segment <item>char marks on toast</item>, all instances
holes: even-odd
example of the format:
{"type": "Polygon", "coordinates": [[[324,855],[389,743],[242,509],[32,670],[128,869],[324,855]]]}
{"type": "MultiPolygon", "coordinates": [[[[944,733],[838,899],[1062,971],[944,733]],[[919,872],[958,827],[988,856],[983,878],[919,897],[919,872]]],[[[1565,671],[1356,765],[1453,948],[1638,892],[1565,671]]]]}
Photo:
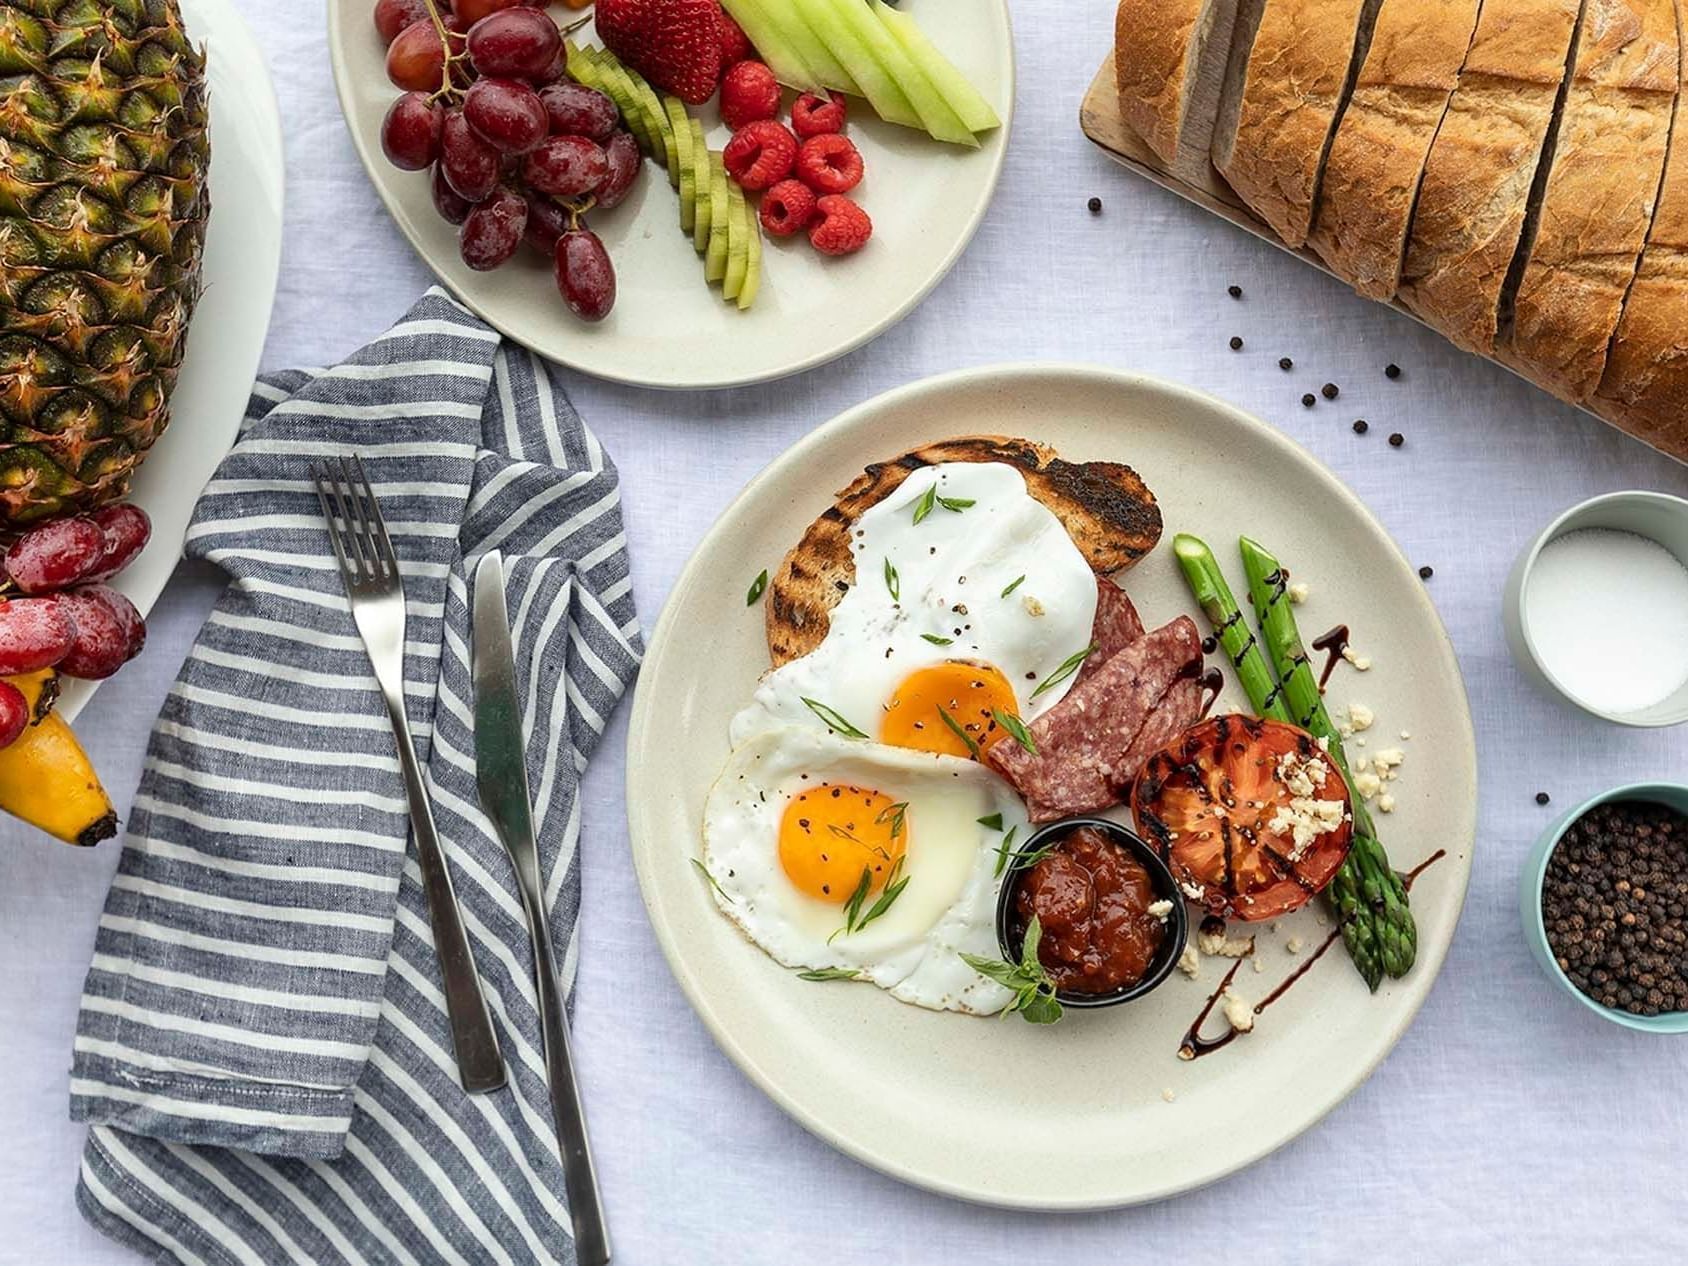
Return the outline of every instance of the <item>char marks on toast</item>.
{"type": "Polygon", "coordinates": [[[999,436],[965,436],[929,444],[867,467],[809,526],[770,580],[765,616],[770,657],[775,668],[812,651],[824,639],[830,624],[830,611],[856,580],[849,530],[858,518],[921,468],[948,462],[1005,463],[1019,470],[1031,494],[1057,517],[1091,568],[1101,576],[1133,566],[1158,543],[1162,530],[1161,514],[1151,491],[1128,465],[1106,462],[1071,463],[1047,447],[1024,439],[999,436]]]}

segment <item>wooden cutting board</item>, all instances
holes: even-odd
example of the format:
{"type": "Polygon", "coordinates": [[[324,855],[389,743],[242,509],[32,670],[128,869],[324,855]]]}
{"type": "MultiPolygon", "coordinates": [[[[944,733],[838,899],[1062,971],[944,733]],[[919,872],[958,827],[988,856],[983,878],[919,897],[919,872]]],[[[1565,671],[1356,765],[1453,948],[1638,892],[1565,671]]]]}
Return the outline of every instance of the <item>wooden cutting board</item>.
{"type": "MultiPolygon", "coordinates": [[[[1119,106],[1111,54],[1100,68],[1081,105],[1080,122],[1084,134],[1113,160],[1329,275],[1335,275],[1311,249],[1288,247],[1269,226],[1252,214],[1212,167],[1207,167],[1207,180],[1199,182],[1173,175],[1122,118],[1119,106]]],[[[1391,301],[1388,306],[1410,319],[1420,320],[1401,304],[1391,301]]],[[[1688,460],[1683,454],[1666,453],[1679,461],[1688,460]]],[[[1599,417],[1593,410],[1583,409],[1592,416],[1599,417]]]]}

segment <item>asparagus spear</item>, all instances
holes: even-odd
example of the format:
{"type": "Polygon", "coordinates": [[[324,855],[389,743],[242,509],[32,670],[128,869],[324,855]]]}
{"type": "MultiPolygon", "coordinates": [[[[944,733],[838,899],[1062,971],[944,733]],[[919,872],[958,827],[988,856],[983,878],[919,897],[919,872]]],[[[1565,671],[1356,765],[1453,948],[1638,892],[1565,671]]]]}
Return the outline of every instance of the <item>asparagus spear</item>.
{"type": "MultiPolygon", "coordinates": [[[[1339,733],[1328,713],[1310,665],[1287,596],[1287,575],[1278,560],[1265,548],[1245,537],[1238,541],[1255,609],[1269,655],[1283,684],[1284,701],[1294,721],[1316,737],[1327,740],[1329,752],[1352,787],[1353,780],[1339,733]]],[[[1354,843],[1331,898],[1340,908],[1356,897],[1377,914],[1378,947],[1384,972],[1396,978],[1405,975],[1416,958],[1416,926],[1409,908],[1405,886],[1389,862],[1363,800],[1353,796],[1354,843]]]]}
{"type": "MultiPolygon", "coordinates": [[[[1294,723],[1276,673],[1267,662],[1209,547],[1201,539],[1182,533],[1173,540],[1173,550],[1188,585],[1233,666],[1257,714],[1264,718],[1294,723]]],[[[1384,974],[1375,913],[1361,898],[1359,880],[1352,867],[1352,853],[1324,893],[1338,919],[1346,949],[1369,988],[1375,990],[1384,974]]]]}

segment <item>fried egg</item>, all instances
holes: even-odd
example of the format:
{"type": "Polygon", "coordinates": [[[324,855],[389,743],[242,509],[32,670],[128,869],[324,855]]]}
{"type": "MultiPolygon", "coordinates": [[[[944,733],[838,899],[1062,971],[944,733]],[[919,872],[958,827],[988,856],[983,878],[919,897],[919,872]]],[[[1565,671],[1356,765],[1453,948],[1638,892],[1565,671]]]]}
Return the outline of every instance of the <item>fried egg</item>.
{"type": "Polygon", "coordinates": [[[999,851],[1028,834],[1023,805],[1005,784],[973,761],[840,737],[817,727],[783,727],[760,732],[735,749],[705,804],[703,861],[719,907],[766,953],[789,968],[871,981],[900,1000],[930,1009],[998,1013],[1011,1000],[1008,990],[973,971],[960,954],[999,957],[995,926],[999,851]]]}
{"type": "Polygon", "coordinates": [[[814,651],[767,674],[730,726],[734,746],[775,725],[803,726],[868,737],[889,745],[969,758],[1005,737],[996,713],[1030,720],[1062,699],[1090,642],[1098,597],[1095,576],[1057,517],[1028,493],[1022,474],[1005,463],[960,463],[923,467],[859,517],[850,534],[857,581],[832,609],[828,634],[814,651]]]}

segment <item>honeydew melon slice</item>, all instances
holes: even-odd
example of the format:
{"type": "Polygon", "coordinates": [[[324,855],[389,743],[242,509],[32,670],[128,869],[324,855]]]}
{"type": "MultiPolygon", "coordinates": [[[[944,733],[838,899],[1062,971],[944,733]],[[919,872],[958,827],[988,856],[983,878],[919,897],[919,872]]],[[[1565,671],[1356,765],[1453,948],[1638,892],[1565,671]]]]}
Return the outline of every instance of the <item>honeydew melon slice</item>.
{"type": "MultiPolygon", "coordinates": [[[[939,140],[975,148],[978,142],[926,75],[919,69],[863,0],[797,0],[798,8],[846,64],[851,73],[867,88],[861,63],[871,63],[894,84],[917,117],[915,124],[939,140]]],[[[868,99],[877,111],[879,107],[870,90],[868,99]]]]}
{"type": "Polygon", "coordinates": [[[809,23],[805,22],[789,0],[746,0],[749,4],[760,7],[769,15],[781,38],[787,42],[825,87],[860,96],[862,92],[856,81],[841,60],[809,23]]]}
{"type": "Polygon", "coordinates": [[[735,182],[730,182],[728,192],[729,205],[728,216],[728,254],[723,286],[723,299],[736,300],[742,288],[747,271],[749,225],[747,219],[747,204],[742,188],[735,182]]]}
{"type": "MultiPolygon", "coordinates": [[[[877,60],[863,41],[854,37],[851,28],[831,0],[788,0],[791,14],[806,23],[809,29],[830,48],[857,84],[860,92],[880,118],[888,122],[919,129],[924,127],[921,117],[906,93],[896,80],[877,60]]],[[[861,0],[852,0],[865,15],[868,11],[861,0]]]]}
{"type": "Polygon", "coordinates": [[[750,309],[759,291],[762,266],[763,249],[758,215],[753,210],[748,215],[749,225],[747,244],[746,274],[737,298],[738,310],[743,311],[750,309]]]}
{"type": "Polygon", "coordinates": [[[964,125],[976,134],[1000,127],[1000,118],[988,101],[966,77],[932,42],[911,16],[878,0],[869,0],[872,10],[918,68],[926,75],[964,125]]]}
{"type": "Polygon", "coordinates": [[[723,0],[723,6],[741,27],[761,58],[774,72],[779,81],[802,91],[823,93],[825,88],[817,71],[809,65],[787,34],[789,19],[781,22],[781,8],[788,0],[723,0]]]}
{"type": "Polygon", "coordinates": [[[701,123],[693,117],[690,121],[692,144],[694,213],[692,230],[694,249],[701,254],[706,250],[710,234],[712,220],[711,207],[711,157],[701,123]]]}
{"type": "Polygon", "coordinates": [[[695,215],[695,169],[692,152],[693,136],[690,119],[683,102],[672,96],[664,96],[663,102],[675,140],[678,162],[670,170],[670,176],[679,192],[679,208],[681,229],[688,234],[693,231],[695,215]]]}
{"type": "Polygon", "coordinates": [[[707,248],[705,270],[706,280],[713,283],[724,280],[728,256],[729,185],[722,153],[716,150],[710,154],[711,174],[711,225],[707,248]]]}

